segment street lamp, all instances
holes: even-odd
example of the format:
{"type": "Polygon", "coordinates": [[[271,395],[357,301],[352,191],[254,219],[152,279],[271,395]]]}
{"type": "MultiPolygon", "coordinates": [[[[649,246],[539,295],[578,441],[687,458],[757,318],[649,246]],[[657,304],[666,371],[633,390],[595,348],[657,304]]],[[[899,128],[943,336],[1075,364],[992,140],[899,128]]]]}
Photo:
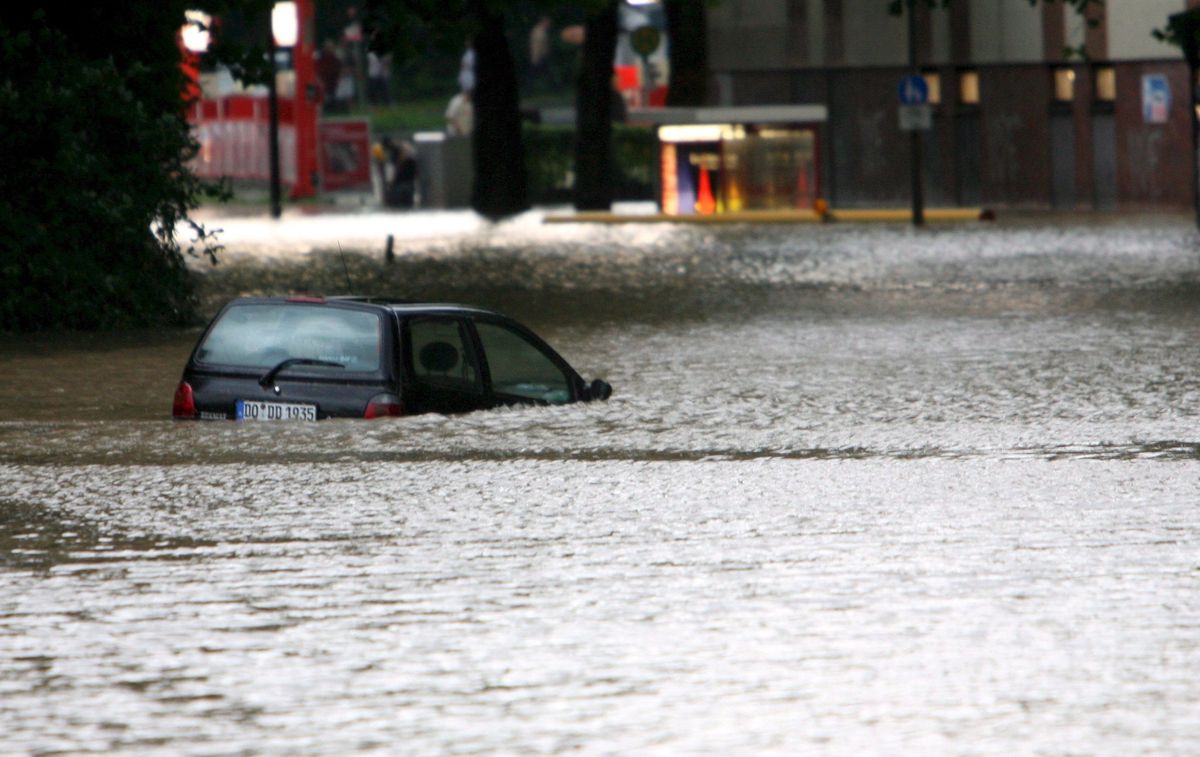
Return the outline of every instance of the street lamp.
{"type": "Polygon", "coordinates": [[[288,1],[274,3],[272,10],[272,32],[276,45],[280,47],[293,47],[297,44],[299,36],[299,22],[296,2],[288,1]]]}
{"type": "Polygon", "coordinates": [[[200,85],[199,62],[202,55],[207,52],[211,42],[211,35],[210,31],[212,20],[211,16],[198,10],[187,10],[184,15],[186,20],[179,32],[179,41],[182,45],[182,67],[187,79],[185,87],[185,100],[190,104],[201,97],[202,93],[200,85]]]}
{"type": "Polygon", "coordinates": [[[198,10],[186,10],[185,15],[186,22],[180,30],[180,34],[184,47],[189,51],[195,54],[201,54],[207,52],[211,39],[210,30],[211,24],[211,16],[198,10]]]}

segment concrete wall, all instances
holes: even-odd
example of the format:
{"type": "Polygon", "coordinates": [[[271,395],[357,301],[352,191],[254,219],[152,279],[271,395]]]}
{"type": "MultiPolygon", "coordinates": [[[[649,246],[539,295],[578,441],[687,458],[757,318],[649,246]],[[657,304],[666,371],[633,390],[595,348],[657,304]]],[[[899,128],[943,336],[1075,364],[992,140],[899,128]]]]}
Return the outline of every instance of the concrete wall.
{"type": "Polygon", "coordinates": [[[1117,153],[1118,203],[1125,207],[1155,207],[1190,203],[1191,167],[1187,157],[1191,149],[1191,138],[1186,65],[1181,62],[1139,62],[1117,67],[1117,100],[1115,104],[1117,153]],[[1171,88],[1170,120],[1162,125],[1146,124],[1143,119],[1141,94],[1142,78],[1146,74],[1166,74],[1171,88]]]}
{"type": "Polygon", "coordinates": [[[710,66],[714,71],[778,68],[787,66],[787,27],[786,5],[778,0],[724,0],[708,9],[708,29],[710,66]]]}
{"type": "Polygon", "coordinates": [[[1107,9],[1108,52],[1111,59],[1118,60],[1151,59],[1171,58],[1179,55],[1178,49],[1153,39],[1152,30],[1165,27],[1168,16],[1186,10],[1187,0],[1140,0],[1132,1],[1110,0],[1106,3],[1107,9]]]}
{"type": "Polygon", "coordinates": [[[907,22],[903,17],[893,16],[886,12],[887,3],[877,0],[841,0],[843,16],[843,37],[846,62],[855,65],[903,65],[907,60],[907,22]]]}
{"type": "Polygon", "coordinates": [[[808,60],[808,65],[820,65],[827,60],[827,52],[824,19],[825,13],[824,0],[807,0],[806,11],[806,24],[807,48],[809,53],[808,60]]]}
{"type": "Polygon", "coordinates": [[[1049,146],[1048,105],[1051,101],[1050,80],[1045,69],[1037,64],[984,68],[980,70],[981,101],[979,107],[982,130],[981,156],[982,198],[984,203],[1034,207],[1047,206],[1050,202],[1051,180],[1049,146]]]}
{"type": "Polygon", "coordinates": [[[746,28],[782,27],[786,25],[787,17],[786,3],[779,0],[724,0],[709,7],[710,26],[719,21],[727,25],[731,23],[746,28]]]}
{"type": "Polygon", "coordinates": [[[1012,2],[1008,0],[971,0],[969,8],[971,45],[974,60],[978,63],[1007,63],[1039,61],[1043,59],[1042,40],[1042,9],[1037,6],[1031,6],[1026,2],[1012,2]]]}
{"type": "Polygon", "coordinates": [[[894,105],[898,69],[876,69],[857,71],[844,70],[833,74],[830,89],[828,142],[831,180],[840,202],[857,205],[890,205],[902,202],[908,192],[906,180],[909,175],[907,141],[899,130],[896,109],[894,105]]]}
{"type": "Polygon", "coordinates": [[[940,7],[929,12],[929,29],[930,39],[929,50],[930,56],[929,63],[943,64],[951,62],[951,56],[952,52],[951,43],[950,14],[948,10],[940,7]]]}

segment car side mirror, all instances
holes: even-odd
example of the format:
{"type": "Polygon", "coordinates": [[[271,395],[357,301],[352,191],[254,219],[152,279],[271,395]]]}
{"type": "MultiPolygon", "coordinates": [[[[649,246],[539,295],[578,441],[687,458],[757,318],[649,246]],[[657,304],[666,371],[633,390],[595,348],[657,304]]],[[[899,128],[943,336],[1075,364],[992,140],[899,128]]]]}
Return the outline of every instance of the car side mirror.
{"type": "Polygon", "coordinates": [[[586,398],[588,401],[595,400],[606,400],[612,395],[612,388],[610,384],[600,379],[594,379],[587,389],[586,398]]]}

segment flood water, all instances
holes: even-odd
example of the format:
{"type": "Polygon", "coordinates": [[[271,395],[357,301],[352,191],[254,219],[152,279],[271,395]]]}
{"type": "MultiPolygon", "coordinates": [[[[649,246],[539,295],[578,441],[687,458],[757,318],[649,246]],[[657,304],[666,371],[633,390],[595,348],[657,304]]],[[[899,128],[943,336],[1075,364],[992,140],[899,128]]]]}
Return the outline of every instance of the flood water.
{"type": "Polygon", "coordinates": [[[609,403],[388,420],[283,424],[173,423],[171,393],[197,332],[4,338],[0,357],[0,752],[216,754],[729,753],[1197,754],[1200,737],[1200,239],[1187,220],[1007,222],[912,231],[902,226],[543,226],[535,215],[493,228],[462,215],[366,215],[227,220],[227,258],[201,285],[206,309],[239,292],[367,292],[468,301],[499,308],[529,323],[587,377],[605,377],[616,389],[609,403]],[[396,262],[381,262],[385,235],[396,235],[396,262]]]}

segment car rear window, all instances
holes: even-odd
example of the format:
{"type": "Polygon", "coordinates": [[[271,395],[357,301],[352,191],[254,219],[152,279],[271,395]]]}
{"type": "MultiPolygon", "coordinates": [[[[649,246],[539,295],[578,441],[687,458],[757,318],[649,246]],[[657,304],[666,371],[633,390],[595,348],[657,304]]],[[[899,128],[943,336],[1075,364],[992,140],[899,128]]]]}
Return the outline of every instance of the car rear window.
{"type": "Polygon", "coordinates": [[[381,318],[375,313],[329,306],[288,303],[261,303],[230,306],[212,327],[197,351],[197,361],[205,363],[268,369],[289,358],[321,360],[340,364],[343,368],[303,366],[303,370],[326,371],[378,371],[381,359],[381,318]]]}

